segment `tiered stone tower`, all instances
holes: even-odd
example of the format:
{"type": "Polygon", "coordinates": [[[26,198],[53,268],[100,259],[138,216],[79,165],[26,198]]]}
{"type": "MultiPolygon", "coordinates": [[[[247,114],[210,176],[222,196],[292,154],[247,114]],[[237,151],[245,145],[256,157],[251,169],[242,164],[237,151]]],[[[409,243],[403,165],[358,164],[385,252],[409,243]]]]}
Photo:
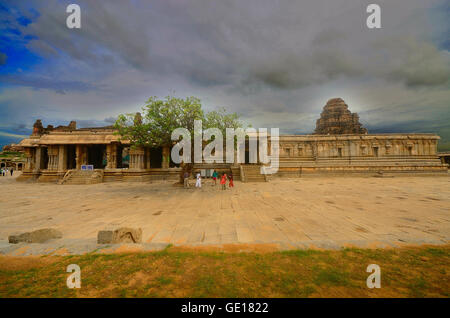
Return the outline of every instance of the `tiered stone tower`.
{"type": "Polygon", "coordinates": [[[359,116],[355,113],[351,113],[348,109],[348,105],[340,98],[334,98],[329,100],[324,107],[320,117],[316,123],[316,128],[314,134],[367,134],[367,129],[362,127],[362,125],[359,121],[359,116]]]}

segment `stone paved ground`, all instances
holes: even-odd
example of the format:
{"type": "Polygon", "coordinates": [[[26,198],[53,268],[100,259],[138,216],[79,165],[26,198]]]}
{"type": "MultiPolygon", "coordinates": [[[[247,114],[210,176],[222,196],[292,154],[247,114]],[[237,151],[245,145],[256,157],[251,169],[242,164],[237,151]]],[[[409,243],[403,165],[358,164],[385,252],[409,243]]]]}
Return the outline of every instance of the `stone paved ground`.
{"type": "Polygon", "coordinates": [[[66,253],[81,253],[96,249],[96,238],[98,230],[111,229],[124,226],[143,228],[143,243],[138,247],[144,249],[161,248],[168,244],[202,246],[242,243],[247,245],[266,244],[282,249],[311,247],[332,248],[349,245],[366,247],[381,246],[395,246],[405,244],[446,244],[450,238],[450,176],[435,177],[396,177],[392,178],[358,177],[316,177],[293,179],[276,179],[266,183],[235,183],[235,189],[223,191],[207,182],[201,190],[191,189],[187,190],[173,186],[173,182],[156,181],[152,183],[107,183],[91,185],[68,185],[20,183],[9,177],[0,177],[0,253],[23,255],[57,252],[66,253]],[[23,244],[13,245],[6,242],[9,235],[51,226],[63,232],[63,239],[43,244],[23,244]]]}

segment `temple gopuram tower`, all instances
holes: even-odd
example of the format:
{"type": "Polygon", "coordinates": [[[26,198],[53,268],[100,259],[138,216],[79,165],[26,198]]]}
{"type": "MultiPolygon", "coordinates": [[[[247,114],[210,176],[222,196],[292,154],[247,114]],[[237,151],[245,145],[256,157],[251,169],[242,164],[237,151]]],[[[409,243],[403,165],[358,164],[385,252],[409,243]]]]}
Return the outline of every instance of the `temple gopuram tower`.
{"type": "Polygon", "coordinates": [[[367,129],[362,127],[362,125],[359,121],[359,116],[355,113],[351,113],[343,99],[339,98],[334,98],[329,100],[324,107],[320,117],[316,123],[316,128],[314,134],[366,134],[368,133],[367,129]]]}

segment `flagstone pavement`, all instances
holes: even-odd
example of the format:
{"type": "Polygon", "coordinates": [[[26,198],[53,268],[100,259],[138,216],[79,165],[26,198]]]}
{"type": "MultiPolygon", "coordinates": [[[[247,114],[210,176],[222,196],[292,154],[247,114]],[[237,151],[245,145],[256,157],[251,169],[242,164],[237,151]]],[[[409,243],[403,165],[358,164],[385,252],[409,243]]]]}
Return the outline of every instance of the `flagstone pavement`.
{"type": "Polygon", "coordinates": [[[450,176],[434,177],[403,177],[385,178],[363,177],[315,177],[291,179],[275,179],[265,183],[242,183],[236,180],[234,189],[221,190],[220,185],[213,186],[211,180],[205,180],[201,189],[176,187],[172,181],[109,183],[89,185],[65,185],[16,182],[14,177],[0,177],[0,253],[21,255],[61,250],[71,253],[80,253],[97,248],[96,239],[99,230],[112,229],[125,226],[143,228],[143,249],[161,248],[169,244],[187,246],[223,246],[231,244],[253,245],[266,244],[282,249],[315,247],[320,248],[338,248],[344,246],[397,246],[407,244],[447,244],[450,238],[450,176]],[[47,244],[12,245],[7,242],[8,235],[50,227],[62,231],[63,238],[47,244]]]}

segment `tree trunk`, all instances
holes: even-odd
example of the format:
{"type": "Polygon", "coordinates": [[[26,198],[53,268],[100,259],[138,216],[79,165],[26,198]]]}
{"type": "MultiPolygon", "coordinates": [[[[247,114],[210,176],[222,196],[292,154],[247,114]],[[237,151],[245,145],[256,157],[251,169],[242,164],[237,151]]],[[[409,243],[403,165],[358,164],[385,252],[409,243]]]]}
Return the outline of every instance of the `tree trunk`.
{"type": "Polygon", "coordinates": [[[193,165],[192,163],[181,163],[180,165],[181,169],[179,177],[180,175],[179,182],[180,184],[184,184],[184,176],[185,172],[188,172],[190,174],[192,173],[193,165]]]}

